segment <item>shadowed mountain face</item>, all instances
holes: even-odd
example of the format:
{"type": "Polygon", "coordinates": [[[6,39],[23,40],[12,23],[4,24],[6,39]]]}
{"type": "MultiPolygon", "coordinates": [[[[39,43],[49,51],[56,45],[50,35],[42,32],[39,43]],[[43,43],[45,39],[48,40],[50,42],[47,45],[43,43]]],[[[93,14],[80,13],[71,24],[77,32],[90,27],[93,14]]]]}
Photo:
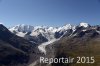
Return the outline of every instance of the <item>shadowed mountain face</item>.
{"type": "Polygon", "coordinates": [[[16,65],[20,63],[20,64],[27,63],[29,59],[29,53],[33,52],[32,51],[32,49],[33,45],[28,41],[20,37],[19,37],[12,33],[5,27],[1,24],[0,25],[0,66],[4,65],[11,66],[12,65],[13,66],[13,64],[16,65]]]}

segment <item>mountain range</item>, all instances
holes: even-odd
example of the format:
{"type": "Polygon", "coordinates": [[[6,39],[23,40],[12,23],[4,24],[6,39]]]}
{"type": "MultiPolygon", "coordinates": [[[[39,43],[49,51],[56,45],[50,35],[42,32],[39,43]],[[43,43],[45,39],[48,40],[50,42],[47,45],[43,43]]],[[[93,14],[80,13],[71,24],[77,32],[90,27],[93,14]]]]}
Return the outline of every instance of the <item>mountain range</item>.
{"type": "MultiPolygon", "coordinates": [[[[17,25],[13,27],[9,28],[10,31],[18,36],[26,38],[28,40],[33,42],[34,41],[36,43],[41,43],[45,42],[50,41],[53,39],[55,39],[59,38],[65,33],[70,30],[75,31],[75,27],[77,27],[70,24],[66,24],[65,26],[59,27],[54,27],[40,26],[33,27],[33,26],[21,24],[22,25],[17,25]],[[37,40],[38,38],[38,42],[37,40]]],[[[83,26],[84,28],[89,27],[89,24],[85,23],[80,23],[79,26],[83,26]]]]}
{"type": "Polygon", "coordinates": [[[80,24],[76,26],[69,24],[66,25],[61,27],[55,27],[39,26],[33,27],[35,26],[20,24],[22,25],[17,25],[13,27],[7,28],[4,25],[0,24],[0,66],[99,66],[100,58],[100,39],[100,25],[92,26],[87,23],[80,23],[80,24]],[[54,64],[56,63],[50,64],[45,64],[39,63],[39,57],[43,56],[44,57],[50,57],[57,58],[66,56],[70,56],[74,57],[79,55],[80,56],[84,55],[85,56],[95,56],[97,62],[93,64],[74,64],[54,64]]]}

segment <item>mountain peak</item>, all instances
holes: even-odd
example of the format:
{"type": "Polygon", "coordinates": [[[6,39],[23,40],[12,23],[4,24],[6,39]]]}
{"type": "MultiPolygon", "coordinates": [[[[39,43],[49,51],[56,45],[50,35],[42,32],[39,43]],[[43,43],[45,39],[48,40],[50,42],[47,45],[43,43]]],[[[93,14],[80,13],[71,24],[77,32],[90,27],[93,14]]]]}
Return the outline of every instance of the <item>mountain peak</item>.
{"type": "Polygon", "coordinates": [[[10,31],[14,31],[15,30],[21,32],[31,32],[34,28],[34,27],[30,25],[20,24],[15,26],[11,28],[10,27],[10,31]]]}
{"type": "Polygon", "coordinates": [[[87,28],[85,27],[89,27],[89,24],[84,22],[82,22],[78,25],[81,27],[81,26],[87,28]]]}
{"type": "Polygon", "coordinates": [[[64,26],[62,26],[66,29],[71,29],[72,27],[72,25],[71,24],[67,24],[64,26]]]}

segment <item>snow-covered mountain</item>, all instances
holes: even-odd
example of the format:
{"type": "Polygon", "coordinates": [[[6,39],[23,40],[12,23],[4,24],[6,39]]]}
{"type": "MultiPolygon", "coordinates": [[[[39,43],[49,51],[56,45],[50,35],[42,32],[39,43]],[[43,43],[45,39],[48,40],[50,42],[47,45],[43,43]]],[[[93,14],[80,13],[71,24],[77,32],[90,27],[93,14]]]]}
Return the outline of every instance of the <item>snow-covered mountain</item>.
{"type": "Polygon", "coordinates": [[[33,41],[37,43],[39,42],[40,43],[47,42],[45,41],[50,41],[50,40],[59,38],[66,32],[70,29],[72,29],[74,31],[75,30],[75,26],[69,25],[71,24],[66,24],[65,26],[59,27],[52,27],[42,26],[38,26],[34,27],[29,25],[25,25],[23,24],[21,25],[17,25],[13,27],[9,28],[10,31],[15,34],[21,37],[23,37],[31,41],[33,41]],[[42,42],[41,40],[42,38],[42,42]]]}
{"type": "Polygon", "coordinates": [[[27,25],[21,24],[23,25],[17,25],[13,27],[9,28],[10,31],[21,37],[24,37],[27,33],[32,31],[34,28],[33,26],[27,25]]]}
{"type": "Polygon", "coordinates": [[[15,34],[21,37],[23,37],[28,40],[34,43],[38,44],[49,41],[60,38],[62,36],[63,36],[66,32],[68,36],[72,34],[70,33],[73,33],[76,29],[76,27],[82,27],[86,28],[90,26],[88,23],[85,23],[84,22],[80,23],[78,26],[74,26],[70,24],[67,24],[61,27],[53,27],[41,26],[37,26],[33,27],[35,26],[20,24],[22,25],[17,25],[13,27],[9,28],[10,31],[15,34]]]}
{"type": "Polygon", "coordinates": [[[26,33],[24,32],[30,32],[35,28],[33,26],[22,24],[18,25],[17,25],[11,28],[10,27],[10,31],[14,31],[26,33]]]}
{"type": "Polygon", "coordinates": [[[82,26],[86,28],[90,26],[88,23],[85,23],[83,22],[79,24],[80,28],[82,26]]]}

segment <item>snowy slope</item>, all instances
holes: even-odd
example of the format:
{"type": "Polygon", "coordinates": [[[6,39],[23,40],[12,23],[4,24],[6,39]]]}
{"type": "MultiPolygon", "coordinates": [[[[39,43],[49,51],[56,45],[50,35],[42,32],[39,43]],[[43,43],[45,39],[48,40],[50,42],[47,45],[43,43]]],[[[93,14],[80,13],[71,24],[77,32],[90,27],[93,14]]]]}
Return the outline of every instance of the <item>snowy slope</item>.
{"type": "MultiPolygon", "coordinates": [[[[56,39],[55,34],[57,32],[59,32],[59,34],[62,33],[66,32],[68,29],[72,29],[74,27],[72,25],[68,24],[64,26],[60,27],[52,27],[40,26],[32,27],[34,26],[27,25],[21,24],[23,25],[17,25],[9,29],[10,31],[21,37],[25,37],[27,35],[31,36],[35,36],[36,37],[40,35],[40,34],[44,37],[49,41],[53,39],[56,39]]],[[[61,35],[60,34],[60,36],[61,36],[61,35]]]]}
{"type": "Polygon", "coordinates": [[[28,33],[19,32],[15,35],[22,37],[23,37],[28,33]]]}

